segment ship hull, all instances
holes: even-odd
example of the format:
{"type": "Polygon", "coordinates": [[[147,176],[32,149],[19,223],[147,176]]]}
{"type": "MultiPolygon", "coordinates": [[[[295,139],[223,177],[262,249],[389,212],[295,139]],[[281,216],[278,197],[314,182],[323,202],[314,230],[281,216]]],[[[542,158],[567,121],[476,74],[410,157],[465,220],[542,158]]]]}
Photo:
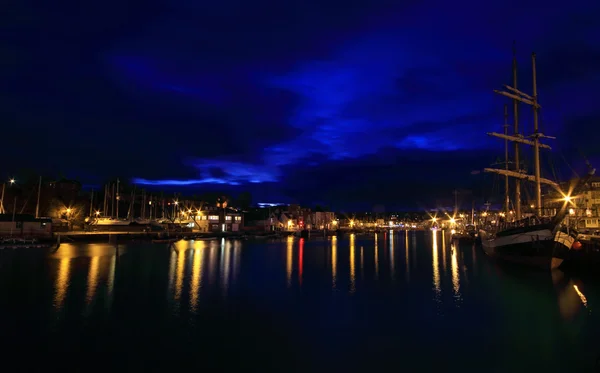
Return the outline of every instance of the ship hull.
{"type": "Polygon", "coordinates": [[[537,268],[550,270],[558,268],[566,258],[575,238],[572,236],[560,231],[555,233],[551,227],[531,227],[524,231],[511,234],[502,235],[498,234],[491,234],[483,230],[480,231],[481,243],[483,249],[486,254],[492,257],[511,262],[525,265],[537,268]]]}

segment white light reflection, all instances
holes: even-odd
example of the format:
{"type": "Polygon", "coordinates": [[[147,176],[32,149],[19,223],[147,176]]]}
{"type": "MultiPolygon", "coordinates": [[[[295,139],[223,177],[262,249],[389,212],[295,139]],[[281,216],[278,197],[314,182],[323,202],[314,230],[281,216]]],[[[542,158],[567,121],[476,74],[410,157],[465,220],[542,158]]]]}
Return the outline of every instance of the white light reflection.
{"type": "Polygon", "coordinates": [[[433,278],[435,297],[438,302],[441,302],[441,294],[440,277],[438,257],[437,231],[431,231],[432,237],[432,258],[433,274],[433,278]]]}
{"type": "Polygon", "coordinates": [[[458,265],[457,252],[455,245],[451,245],[452,253],[451,261],[452,275],[452,280],[455,300],[458,302],[461,300],[460,287],[459,269],[458,265]]]}
{"type": "Polygon", "coordinates": [[[443,263],[442,264],[444,277],[446,275],[447,267],[446,247],[446,241],[445,239],[446,233],[443,229],[441,232],[442,240],[442,259],[443,263]]]}
{"type": "Polygon", "coordinates": [[[231,244],[223,238],[221,241],[221,260],[220,265],[221,271],[221,286],[224,296],[227,296],[229,285],[231,265],[231,244]]]}
{"type": "Polygon", "coordinates": [[[110,311],[112,307],[113,296],[115,277],[117,258],[118,253],[116,249],[114,254],[111,258],[110,266],[108,278],[108,282],[106,292],[107,290],[107,297],[106,308],[110,311]]]}
{"type": "Polygon", "coordinates": [[[241,262],[241,250],[242,242],[238,240],[237,240],[233,242],[233,250],[232,277],[232,281],[234,284],[237,283],[238,276],[240,268],[241,262]]]}

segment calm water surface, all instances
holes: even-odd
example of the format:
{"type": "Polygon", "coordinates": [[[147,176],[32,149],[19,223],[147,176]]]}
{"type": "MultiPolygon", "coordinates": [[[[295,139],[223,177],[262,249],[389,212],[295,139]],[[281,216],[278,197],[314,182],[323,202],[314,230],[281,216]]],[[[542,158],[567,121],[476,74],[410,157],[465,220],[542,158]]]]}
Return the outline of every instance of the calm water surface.
{"type": "Polygon", "coordinates": [[[495,263],[476,247],[455,247],[439,232],[397,232],[375,235],[363,235],[303,240],[292,238],[275,241],[182,241],[174,245],[134,244],[115,247],[102,244],[62,245],[54,255],[6,251],[0,253],[0,310],[4,369],[12,359],[22,371],[29,368],[74,371],[117,369],[164,371],[183,368],[213,371],[376,371],[428,372],[441,369],[460,372],[594,372],[600,343],[600,287],[597,281],[570,277],[562,272],[540,273],[495,263]]]}

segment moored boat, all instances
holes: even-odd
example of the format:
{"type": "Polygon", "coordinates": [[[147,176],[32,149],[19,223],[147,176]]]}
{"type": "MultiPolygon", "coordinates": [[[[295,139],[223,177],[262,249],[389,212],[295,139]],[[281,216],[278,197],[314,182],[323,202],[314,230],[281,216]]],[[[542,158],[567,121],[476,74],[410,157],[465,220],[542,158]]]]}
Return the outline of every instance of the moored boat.
{"type": "Polygon", "coordinates": [[[180,238],[173,238],[169,239],[154,239],[153,238],[152,243],[172,243],[176,242],[180,240],[180,238]]]}
{"type": "MultiPolygon", "coordinates": [[[[499,94],[512,99],[514,104],[514,135],[508,135],[507,110],[505,106],[505,129],[503,134],[489,133],[487,134],[505,140],[505,169],[487,168],[483,171],[505,176],[505,212],[496,219],[485,224],[478,230],[484,252],[490,256],[517,263],[545,269],[555,269],[561,265],[576,241],[577,232],[567,226],[566,221],[568,203],[581,187],[586,184],[587,180],[582,180],[568,193],[563,193],[557,183],[541,177],[540,160],[540,148],[551,149],[548,145],[540,143],[540,139],[554,137],[546,136],[539,132],[538,121],[538,113],[540,106],[537,101],[535,62],[535,54],[532,54],[533,78],[533,96],[528,95],[516,89],[516,60],[513,56],[513,87],[505,86],[508,91],[494,91],[499,94]],[[553,216],[543,216],[541,185],[551,186],[564,196],[564,203],[553,216]],[[532,216],[522,219],[520,180],[529,181],[535,183],[535,203],[531,206],[538,216],[532,216]],[[532,106],[534,114],[534,133],[527,138],[518,132],[518,102],[532,106]],[[521,168],[519,162],[519,144],[530,145],[534,150],[534,175],[528,175],[521,168]],[[515,221],[509,222],[510,215],[509,210],[510,203],[508,177],[516,178],[515,189],[515,221]],[[509,170],[508,141],[515,143],[514,162],[514,170],[509,170]]],[[[588,178],[596,171],[590,167],[588,178]]]]}

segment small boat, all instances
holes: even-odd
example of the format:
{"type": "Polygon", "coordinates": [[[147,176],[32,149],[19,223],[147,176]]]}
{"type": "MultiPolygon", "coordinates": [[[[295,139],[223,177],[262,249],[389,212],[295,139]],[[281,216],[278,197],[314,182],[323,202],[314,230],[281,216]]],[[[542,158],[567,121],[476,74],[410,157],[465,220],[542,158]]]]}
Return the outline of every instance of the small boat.
{"type": "Polygon", "coordinates": [[[0,249],[42,249],[57,248],[57,245],[60,245],[60,243],[41,243],[34,239],[12,238],[5,238],[0,241],[0,249]]]}
{"type": "Polygon", "coordinates": [[[180,240],[180,238],[172,238],[168,239],[154,239],[153,238],[152,243],[172,243],[176,242],[180,240]]]}

